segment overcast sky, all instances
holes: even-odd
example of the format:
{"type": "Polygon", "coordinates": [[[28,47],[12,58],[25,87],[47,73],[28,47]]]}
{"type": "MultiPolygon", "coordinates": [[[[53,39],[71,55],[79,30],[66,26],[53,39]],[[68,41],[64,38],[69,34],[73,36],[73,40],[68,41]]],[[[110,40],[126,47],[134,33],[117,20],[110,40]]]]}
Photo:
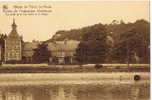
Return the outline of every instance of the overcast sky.
{"type": "Polygon", "coordinates": [[[80,28],[86,26],[95,24],[99,23],[108,24],[112,22],[112,20],[123,20],[126,22],[133,22],[137,20],[138,19],[144,19],[149,21],[149,2],[145,1],[107,1],[109,2],[104,1],[98,2],[100,1],[80,2],[61,2],[57,1],[59,2],[19,2],[21,3],[13,2],[10,3],[6,2],[0,2],[0,10],[1,8],[0,15],[0,32],[3,33],[9,34],[11,30],[11,25],[14,17],[16,21],[18,32],[21,36],[22,34],[25,41],[30,41],[34,39],[37,40],[46,40],[50,38],[56,31],[61,30],[68,30],[76,28],[80,28]],[[14,16],[5,16],[2,12],[2,8],[1,10],[3,4],[12,5],[16,4],[25,5],[31,4],[36,5],[42,5],[46,4],[52,6],[52,12],[50,15],[46,16],[22,16],[18,17],[14,16]]]}

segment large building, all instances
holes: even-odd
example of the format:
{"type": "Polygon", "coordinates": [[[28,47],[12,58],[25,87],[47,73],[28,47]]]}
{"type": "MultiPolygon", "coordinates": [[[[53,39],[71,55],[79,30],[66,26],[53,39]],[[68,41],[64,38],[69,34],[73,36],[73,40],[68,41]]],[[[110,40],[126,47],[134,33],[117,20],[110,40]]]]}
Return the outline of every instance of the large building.
{"type": "Polygon", "coordinates": [[[10,61],[21,61],[22,59],[22,37],[20,36],[19,35],[17,31],[17,26],[15,22],[15,20],[13,20],[12,29],[8,36],[5,38],[5,43],[4,47],[5,45],[4,60],[5,62],[10,61]]]}
{"type": "Polygon", "coordinates": [[[33,61],[34,50],[38,47],[39,43],[40,44],[42,43],[39,41],[34,41],[30,42],[24,42],[22,51],[23,53],[22,54],[22,58],[24,61],[24,63],[32,63],[33,61]]]}
{"type": "MultiPolygon", "coordinates": [[[[38,45],[42,43],[43,42],[38,41],[28,42],[23,42],[22,37],[18,34],[17,30],[17,26],[15,22],[15,20],[13,20],[12,29],[10,33],[1,40],[5,42],[1,42],[0,40],[0,61],[4,62],[5,63],[24,63],[33,63],[33,57],[34,51],[38,46],[38,45]]],[[[74,64],[75,62],[75,58],[74,56],[76,52],[76,49],[80,41],[72,40],[67,40],[63,41],[52,41],[48,43],[48,50],[51,51],[52,56],[49,58],[50,64],[74,64]]]]}
{"type": "Polygon", "coordinates": [[[60,64],[72,64],[76,63],[75,58],[74,56],[76,52],[76,47],[77,49],[79,42],[80,44],[80,41],[72,40],[67,40],[63,41],[54,41],[49,43],[48,46],[48,50],[50,50],[52,54],[52,57],[50,58],[50,62],[60,64]]]}
{"type": "Polygon", "coordinates": [[[17,30],[17,26],[15,22],[15,20],[13,20],[12,29],[10,33],[8,35],[0,34],[0,62],[9,63],[32,63],[32,57],[34,53],[34,49],[36,49],[41,42],[41,41],[24,42],[23,41],[22,37],[18,34],[17,30]]]}

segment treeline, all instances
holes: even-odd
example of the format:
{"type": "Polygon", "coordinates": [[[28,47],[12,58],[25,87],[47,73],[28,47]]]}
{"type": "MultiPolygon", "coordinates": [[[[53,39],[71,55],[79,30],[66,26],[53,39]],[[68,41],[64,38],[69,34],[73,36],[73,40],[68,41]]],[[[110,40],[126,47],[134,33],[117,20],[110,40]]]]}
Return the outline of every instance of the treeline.
{"type": "Polygon", "coordinates": [[[142,20],[138,20],[133,23],[126,23],[121,20],[122,21],[119,21],[113,20],[112,23],[103,25],[101,23],[94,25],[78,29],[74,29],[67,31],[58,31],[49,41],[53,40],[62,41],[66,39],[73,40],[77,40],[81,41],[76,51],[76,55],[75,56],[77,60],[81,63],[149,63],[150,51],[150,24],[148,21],[141,19],[142,20]],[[108,38],[110,42],[107,42],[108,38]]]}
{"type": "MultiPolygon", "coordinates": [[[[114,20],[109,24],[105,24],[104,26],[106,27],[107,33],[111,33],[113,38],[115,39],[115,42],[118,42],[121,38],[122,35],[126,33],[125,32],[132,29],[133,28],[137,29],[135,30],[137,31],[142,35],[144,35],[144,37],[149,38],[150,27],[150,23],[148,21],[141,19],[133,23],[127,22],[129,23],[125,23],[122,19],[121,21],[114,20]]],[[[95,25],[92,25],[93,26],[89,26],[78,29],[64,30],[57,31],[54,36],[50,39],[50,40],[54,39],[52,40],[62,41],[68,38],[70,40],[81,40],[82,37],[84,32],[91,30],[89,29],[95,25]]],[[[101,23],[97,24],[96,25],[100,25],[101,23]]]]}

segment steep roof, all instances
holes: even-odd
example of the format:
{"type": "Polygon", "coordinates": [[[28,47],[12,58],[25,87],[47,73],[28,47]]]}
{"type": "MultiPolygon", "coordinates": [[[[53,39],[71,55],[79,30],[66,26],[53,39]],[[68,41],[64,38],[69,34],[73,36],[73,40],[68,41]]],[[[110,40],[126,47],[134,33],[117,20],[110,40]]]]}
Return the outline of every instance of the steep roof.
{"type": "Polygon", "coordinates": [[[39,44],[40,43],[34,42],[24,42],[23,50],[32,50],[37,48],[39,44]]]}
{"type": "Polygon", "coordinates": [[[69,40],[65,41],[56,41],[48,43],[48,49],[52,51],[70,51],[77,50],[75,49],[79,46],[77,45],[81,42],[74,40],[69,40]]]}
{"type": "Polygon", "coordinates": [[[20,38],[19,34],[14,30],[13,30],[9,33],[8,37],[11,38],[20,38]]]}
{"type": "Polygon", "coordinates": [[[17,28],[16,30],[17,26],[15,22],[15,19],[13,19],[12,29],[13,30],[9,33],[8,38],[21,38],[17,32],[17,28]]]}

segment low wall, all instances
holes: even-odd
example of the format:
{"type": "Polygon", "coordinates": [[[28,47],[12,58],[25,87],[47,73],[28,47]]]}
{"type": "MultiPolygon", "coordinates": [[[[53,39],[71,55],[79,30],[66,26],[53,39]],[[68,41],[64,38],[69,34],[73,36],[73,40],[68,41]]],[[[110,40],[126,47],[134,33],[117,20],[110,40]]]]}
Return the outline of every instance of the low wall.
{"type": "Polygon", "coordinates": [[[5,67],[37,67],[44,66],[44,67],[49,65],[45,63],[41,63],[43,64],[3,64],[0,66],[5,67]]]}
{"type": "MultiPolygon", "coordinates": [[[[13,67],[23,67],[21,66],[26,67],[34,67],[38,66],[36,67],[43,66],[45,67],[46,66],[54,67],[53,66],[61,68],[59,67],[66,67],[70,66],[75,67],[81,67],[79,66],[81,65],[49,65],[46,63],[42,63],[40,64],[3,64],[0,66],[6,67],[10,67],[8,66],[13,67]]],[[[117,63],[119,64],[99,64],[97,65],[102,65],[104,67],[129,67],[127,66],[132,67],[150,67],[150,64],[121,64],[117,63]]],[[[97,64],[84,64],[82,65],[81,66],[83,67],[93,67],[97,64]]]]}

